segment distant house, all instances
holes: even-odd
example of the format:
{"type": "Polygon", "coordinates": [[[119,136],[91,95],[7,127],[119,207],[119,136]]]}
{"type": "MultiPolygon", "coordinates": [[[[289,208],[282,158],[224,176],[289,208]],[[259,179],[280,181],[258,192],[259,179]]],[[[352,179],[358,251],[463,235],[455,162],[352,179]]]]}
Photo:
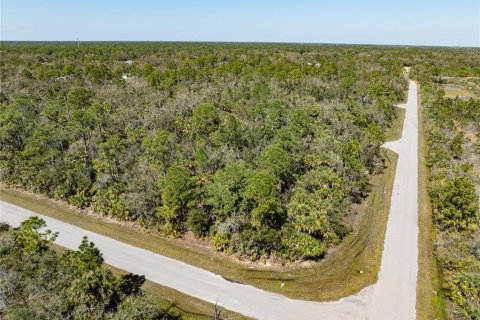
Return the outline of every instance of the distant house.
{"type": "Polygon", "coordinates": [[[125,81],[129,83],[136,83],[136,82],[138,78],[135,76],[131,74],[127,73],[123,73],[121,76],[121,78],[125,81]]]}
{"type": "Polygon", "coordinates": [[[64,75],[66,76],[61,76],[54,78],[57,80],[67,80],[72,79],[75,77],[72,75],[64,75]]]}

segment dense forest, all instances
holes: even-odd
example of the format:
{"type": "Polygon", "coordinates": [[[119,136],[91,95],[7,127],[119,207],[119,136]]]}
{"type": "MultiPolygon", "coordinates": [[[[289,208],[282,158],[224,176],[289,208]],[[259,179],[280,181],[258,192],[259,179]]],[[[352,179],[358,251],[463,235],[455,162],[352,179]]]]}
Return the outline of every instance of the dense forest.
{"type": "Polygon", "coordinates": [[[56,235],[45,229],[46,225],[44,221],[36,216],[24,221],[18,229],[11,229],[6,225],[0,225],[0,318],[5,319],[110,319],[152,319],[177,320],[182,318],[178,315],[163,309],[143,296],[141,286],[146,279],[142,276],[128,274],[118,277],[102,266],[102,253],[85,237],[77,251],[67,250],[61,255],[50,247],[56,235]]]}
{"type": "Polygon", "coordinates": [[[480,101],[476,95],[480,94],[480,51],[465,51],[459,56],[457,50],[444,50],[418,57],[425,62],[414,66],[411,73],[420,81],[422,102],[425,109],[427,149],[426,159],[429,172],[428,191],[432,206],[435,229],[435,255],[441,270],[442,288],[447,299],[446,314],[448,319],[480,319],[480,231],[479,227],[480,161],[480,101]],[[451,94],[447,91],[455,85],[465,89],[451,94]]]}
{"type": "Polygon", "coordinates": [[[191,232],[198,237],[208,237],[215,249],[254,260],[273,257],[284,260],[317,259],[323,257],[327,249],[338,244],[349,231],[348,216],[355,214],[354,206],[368,195],[371,176],[384,170],[384,159],[380,147],[385,140],[384,133],[396,118],[394,104],[405,98],[406,82],[401,61],[382,47],[231,44],[119,44],[21,44],[7,43],[1,47],[0,167],[2,183],[60,199],[80,208],[91,208],[97,213],[124,220],[130,220],[172,236],[191,232]]]}

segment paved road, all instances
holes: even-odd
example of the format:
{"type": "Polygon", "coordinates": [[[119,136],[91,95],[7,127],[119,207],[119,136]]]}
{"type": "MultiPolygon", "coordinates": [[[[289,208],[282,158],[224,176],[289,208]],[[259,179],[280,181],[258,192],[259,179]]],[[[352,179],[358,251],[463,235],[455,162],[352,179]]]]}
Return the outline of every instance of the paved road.
{"type": "Polygon", "coordinates": [[[378,282],[364,289],[355,295],[331,302],[311,302],[291,299],[250,286],[230,282],[215,274],[106,237],[48,217],[0,201],[0,220],[15,226],[28,217],[34,215],[41,216],[47,223],[50,230],[61,232],[55,243],[75,250],[85,234],[103,253],[106,263],[131,272],[144,275],[150,280],[212,303],[216,302],[228,309],[259,319],[320,319],[324,320],[353,319],[415,319],[417,260],[417,228],[418,160],[417,154],[418,148],[417,85],[410,80],[408,100],[406,107],[404,130],[402,139],[384,145],[399,154],[391,203],[391,210],[387,226],[385,242],[378,282]]]}
{"type": "Polygon", "coordinates": [[[390,149],[399,155],[392,194],[390,213],[388,221],[378,282],[374,286],[374,291],[370,305],[370,319],[416,319],[416,289],[418,265],[418,247],[417,243],[418,237],[418,141],[417,84],[410,80],[407,104],[399,106],[406,109],[405,119],[402,138],[396,141],[387,143],[383,146],[390,149]]]}

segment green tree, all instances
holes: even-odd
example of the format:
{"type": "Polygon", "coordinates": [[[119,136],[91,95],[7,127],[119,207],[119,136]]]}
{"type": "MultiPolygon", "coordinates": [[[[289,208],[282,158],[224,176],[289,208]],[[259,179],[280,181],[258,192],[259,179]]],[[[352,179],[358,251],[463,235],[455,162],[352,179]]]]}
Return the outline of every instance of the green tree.
{"type": "Polygon", "coordinates": [[[163,191],[162,194],[162,207],[159,208],[159,212],[161,216],[165,221],[167,230],[176,232],[182,230],[189,209],[194,205],[195,185],[191,176],[191,173],[185,168],[178,166],[173,166],[168,169],[165,177],[161,182],[163,191]]]}
{"type": "Polygon", "coordinates": [[[93,156],[90,144],[90,139],[96,127],[102,123],[103,117],[103,110],[101,106],[92,102],[94,95],[93,91],[78,86],[68,93],[67,98],[67,104],[71,110],[71,117],[68,123],[68,128],[76,138],[81,140],[83,148],[83,150],[79,151],[87,169],[87,174],[92,184],[95,180],[93,164],[93,156]]]}
{"type": "Polygon", "coordinates": [[[125,197],[125,182],[123,178],[124,174],[129,168],[129,163],[127,162],[125,141],[119,136],[114,134],[108,137],[107,140],[99,145],[98,157],[93,162],[96,175],[98,178],[94,185],[94,189],[95,193],[92,199],[94,209],[101,213],[110,215],[125,219],[131,219],[131,214],[127,208],[125,197]]]}
{"type": "Polygon", "coordinates": [[[282,224],[284,219],[283,215],[283,211],[281,206],[277,199],[267,199],[262,201],[258,206],[251,211],[251,223],[253,227],[259,228],[265,226],[272,228],[278,228],[282,224]]]}
{"type": "Polygon", "coordinates": [[[188,229],[192,231],[197,237],[206,237],[209,233],[210,227],[212,222],[210,217],[206,211],[202,209],[198,208],[197,209],[193,209],[189,211],[188,217],[186,222],[187,222],[188,229]]]}
{"type": "Polygon", "coordinates": [[[328,238],[332,238],[336,239],[336,235],[331,228],[328,216],[329,211],[331,208],[329,203],[313,194],[302,188],[295,188],[292,193],[292,198],[288,206],[288,213],[293,225],[298,231],[305,232],[316,237],[328,238]]]}
{"type": "Polygon", "coordinates": [[[93,242],[89,242],[87,237],[85,235],[77,251],[67,250],[62,256],[62,265],[70,271],[75,276],[79,276],[89,271],[92,271],[102,266],[104,260],[102,255],[100,251],[95,246],[93,242]]]}
{"type": "MultiPolygon", "coordinates": [[[[121,319],[138,316],[142,319],[179,319],[180,316],[163,309],[157,304],[144,296],[141,287],[145,281],[145,277],[133,274],[127,274],[117,277],[102,265],[103,258],[100,251],[85,237],[77,251],[67,250],[60,256],[46,245],[35,245],[23,246],[24,240],[30,244],[39,242],[32,241],[33,236],[23,237],[26,229],[45,228],[45,222],[32,218],[22,222],[20,230],[12,229],[7,226],[0,229],[0,271],[3,281],[0,282],[1,300],[0,317],[7,319],[121,319]]],[[[50,236],[43,235],[36,235],[46,241],[50,236]]]]}
{"type": "Polygon", "coordinates": [[[269,199],[277,199],[280,193],[279,186],[278,188],[279,183],[278,179],[267,172],[263,171],[260,171],[255,173],[252,177],[247,180],[244,193],[244,198],[247,200],[251,200],[258,204],[263,202],[269,199]]]}
{"type": "Polygon", "coordinates": [[[152,71],[147,75],[147,82],[150,86],[155,87],[157,87],[161,82],[161,78],[159,73],[156,69],[152,71]]]}
{"type": "Polygon", "coordinates": [[[461,132],[456,135],[453,138],[450,142],[449,147],[452,154],[455,159],[459,159],[461,156],[463,152],[463,146],[464,134],[461,132]]]}
{"type": "Polygon", "coordinates": [[[242,129],[242,125],[240,121],[234,116],[230,114],[225,114],[227,115],[222,116],[218,129],[214,134],[214,138],[218,144],[222,144],[223,143],[231,147],[241,148],[244,142],[243,139],[242,129]]]}
{"type": "Polygon", "coordinates": [[[291,173],[292,163],[292,159],[288,152],[281,148],[275,145],[271,145],[264,150],[260,156],[258,160],[258,168],[267,171],[273,174],[284,181],[288,179],[288,178],[291,173]]]}
{"type": "Polygon", "coordinates": [[[218,110],[211,104],[202,104],[195,109],[193,113],[192,120],[192,128],[194,133],[202,135],[207,135],[217,130],[218,126],[220,122],[220,115],[218,110]]]}
{"type": "Polygon", "coordinates": [[[160,130],[154,132],[152,137],[148,136],[144,138],[142,142],[142,146],[146,152],[148,161],[151,163],[161,171],[164,176],[166,173],[166,169],[170,163],[172,159],[172,155],[175,149],[174,138],[171,134],[164,130],[160,130]]]}
{"type": "Polygon", "coordinates": [[[81,87],[77,87],[73,89],[67,94],[67,102],[68,104],[77,108],[85,108],[91,105],[92,103],[92,99],[94,96],[94,92],[85,88],[81,87]]]}
{"type": "Polygon", "coordinates": [[[121,163],[121,159],[125,152],[126,148],[123,139],[115,134],[108,137],[107,140],[99,145],[99,155],[93,162],[95,170],[100,174],[106,174],[109,178],[115,182],[119,182],[123,173],[123,169],[121,163]]]}
{"type": "Polygon", "coordinates": [[[239,237],[237,246],[238,246],[237,250],[249,256],[253,261],[257,260],[261,257],[268,257],[274,253],[278,252],[281,248],[281,244],[280,233],[276,230],[266,227],[262,227],[257,230],[255,229],[249,229],[245,230],[241,233],[239,237]]]}
{"type": "Polygon", "coordinates": [[[240,212],[244,188],[245,188],[246,181],[250,175],[250,172],[243,163],[235,163],[233,162],[226,165],[224,169],[220,169],[215,173],[211,182],[206,187],[206,195],[205,204],[211,206],[213,214],[215,215],[217,220],[223,221],[231,215],[240,212]]]}
{"type": "Polygon", "coordinates": [[[32,253],[30,254],[40,253],[46,251],[51,243],[56,239],[58,233],[52,233],[49,229],[41,231],[46,228],[46,224],[44,220],[36,216],[33,216],[22,222],[20,226],[19,230],[16,236],[16,240],[24,249],[26,253],[32,253]]]}

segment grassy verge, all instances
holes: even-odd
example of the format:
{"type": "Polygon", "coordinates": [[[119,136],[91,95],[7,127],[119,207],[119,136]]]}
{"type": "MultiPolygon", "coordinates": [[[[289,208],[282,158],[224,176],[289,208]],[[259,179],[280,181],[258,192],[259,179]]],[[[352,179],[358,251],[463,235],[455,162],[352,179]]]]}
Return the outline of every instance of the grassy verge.
{"type": "MultiPolygon", "coordinates": [[[[155,233],[130,227],[124,224],[112,222],[94,215],[89,215],[74,209],[63,203],[17,190],[7,189],[0,189],[0,199],[13,204],[92,231],[141,248],[200,267],[221,275],[230,280],[248,284],[293,298],[305,300],[335,300],[355,293],[367,286],[376,282],[379,270],[394,178],[397,158],[396,154],[384,149],[386,161],[388,166],[383,173],[372,177],[372,192],[358,209],[359,222],[338,248],[320,262],[311,264],[279,267],[265,267],[237,262],[227,256],[214,252],[206,247],[190,244],[186,241],[170,239],[155,233]]],[[[397,122],[386,135],[391,139],[398,139],[401,135],[404,113],[400,112],[397,122]]]]}
{"type": "Polygon", "coordinates": [[[432,217],[432,211],[427,190],[428,173],[426,165],[426,148],[424,114],[423,106],[419,95],[419,199],[419,236],[418,240],[419,250],[419,269],[417,279],[417,319],[421,320],[442,319],[446,319],[444,304],[445,303],[440,290],[441,284],[440,275],[435,258],[433,245],[434,237],[434,229],[432,217]]]}
{"type": "Polygon", "coordinates": [[[387,132],[386,131],[385,137],[387,141],[394,141],[399,139],[402,137],[403,125],[405,117],[405,114],[406,110],[402,108],[397,108],[397,112],[398,116],[397,120],[393,123],[392,128],[391,126],[387,132]]]}

